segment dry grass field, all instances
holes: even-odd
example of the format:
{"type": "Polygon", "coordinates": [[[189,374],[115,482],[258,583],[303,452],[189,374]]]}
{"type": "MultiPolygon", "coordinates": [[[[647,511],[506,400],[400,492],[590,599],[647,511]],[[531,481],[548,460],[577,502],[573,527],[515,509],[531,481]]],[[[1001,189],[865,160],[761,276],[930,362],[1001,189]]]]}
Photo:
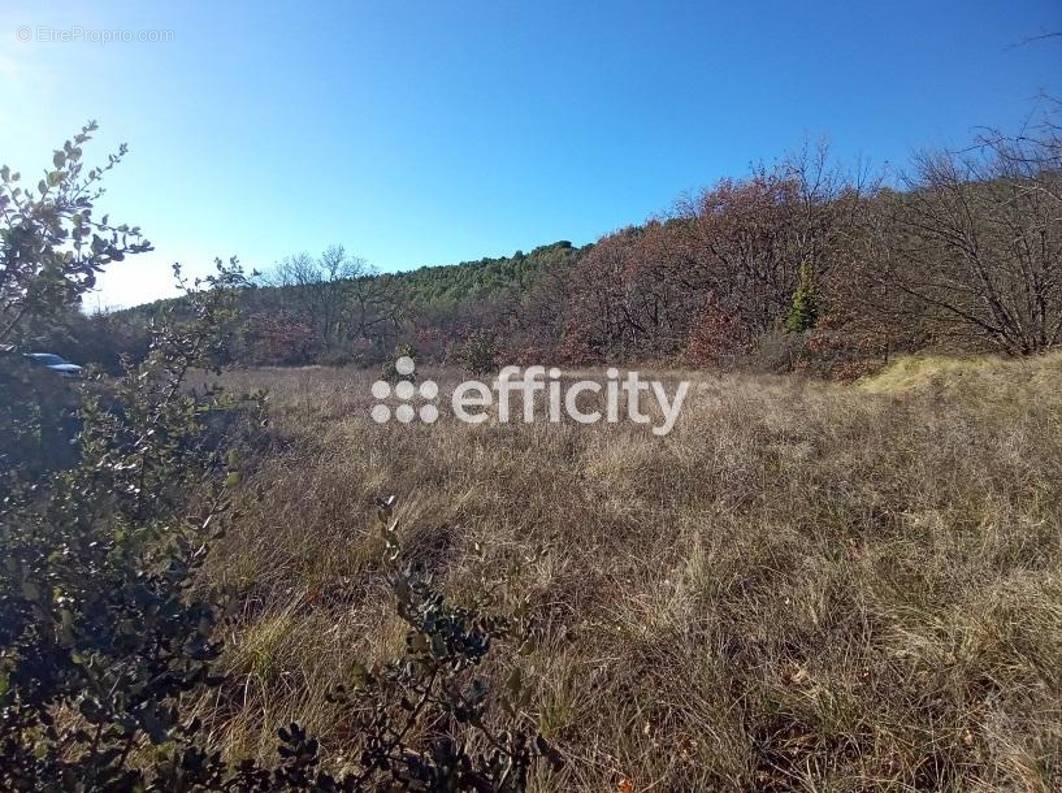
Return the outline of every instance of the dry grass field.
{"type": "MultiPolygon", "coordinates": [[[[565,757],[560,771],[537,776],[536,790],[1062,790],[1062,355],[1027,362],[903,360],[868,382],[845,386],[782,378],[670,372],[654,376],[695,382],[674,432],[662,438],[631,424],[462,424],[445,415],[437,424],[375,424],[369,417],[375,372],[322,368],[234,371],[223,378],[230,389],[269,388],[272,448],[253,461],[236,523],[212,556],[205,583],[232,595],[224,663],[241,688],[200,704],[217,744],[233,755],[271,755],[277,726],[296,718],[320,735],[331,764],[343,765],[349,724],[323,694],[328,686],[350,681],[357,660],[370,663],[396,654],[404,637],[379,567],[373,496],[397,494],[404,552],[458,602],[495,579],[501,603],[515,605],[528,594],[544,638],[529,654],[498,646],[488,660],[488,675],[499,680],[518,664],[535,692],[525,713],[565,757]]],[[[445,394],[462,374],[428,369],[445,394]]]]}

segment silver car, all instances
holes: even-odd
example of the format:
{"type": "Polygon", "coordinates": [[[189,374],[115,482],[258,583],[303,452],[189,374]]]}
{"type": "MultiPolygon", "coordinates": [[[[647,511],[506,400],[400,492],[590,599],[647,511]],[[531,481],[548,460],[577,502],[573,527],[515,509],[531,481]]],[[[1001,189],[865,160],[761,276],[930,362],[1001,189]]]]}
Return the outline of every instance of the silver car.
{"type": "Polygon", "coordinates": [[[82,372],[82,367],[70,362],[58,355],[51,353],[25,353],[25,357],[34,363],[55,372],[63,377],[70,378],[80,377],[82,372]]]}

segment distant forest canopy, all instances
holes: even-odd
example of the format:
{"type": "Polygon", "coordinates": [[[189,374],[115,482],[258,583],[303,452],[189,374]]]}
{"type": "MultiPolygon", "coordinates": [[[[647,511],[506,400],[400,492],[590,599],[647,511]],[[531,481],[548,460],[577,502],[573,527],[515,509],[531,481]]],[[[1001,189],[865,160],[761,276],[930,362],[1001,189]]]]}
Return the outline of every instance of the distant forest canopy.
{"type": "MultiPolygon", "coordinates": [[[[637,362],[808,372],[836,378],[857,377],[895,354],[928,348],[1027,356],[1062,345],[1062,153],[1058,125],[1052,117],[1017,137],[986,133],[963,152],[920,155],[887,187],[880,178],[836,166],[824,147],[809,147],[735,179],[724,179],[639,226],[624,228],[581,248],[562,241],[510,256],[381,275],[340,247],[288,257],[241,291],[239,317],[231,326],[228,357],[236,365],[381,364],[407,344],[423,360],[457,362],[481,371],[506,363],[579,364],[637,362]]],[[[77,360],[114,367],[121,352],[136,358],[145,354],[148,323],[162,312],[181,312],[181,298],[100,316],[85,316],[72,308],[62,326],[27,327],[21,340],[77,360]]]]}

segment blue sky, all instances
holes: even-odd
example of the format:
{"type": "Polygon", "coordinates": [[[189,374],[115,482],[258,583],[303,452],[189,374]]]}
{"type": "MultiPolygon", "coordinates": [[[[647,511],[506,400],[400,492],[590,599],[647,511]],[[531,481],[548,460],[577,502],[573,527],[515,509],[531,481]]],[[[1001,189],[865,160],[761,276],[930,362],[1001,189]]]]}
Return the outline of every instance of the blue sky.
{"type": "Polygon", "coordinates": [[[171,293],[167,265],[177,259],[193,272],[205,271],[213,257],[237,254],[248,266],[265,267],[286,254],[340,242],[384,271],[504,254],[560,239],[582,243],[666,209],[680,193],[744,171],[750,161],[776,157],[807,139],[827,136],[839,155],[901,164],[918,147],[959,145],[980,125],[1017,125],[1032,109],[1038,91],[1062,94],[1062,38],[1014,47],[1028,37],[1062,29],[1062,3],[1052,0],[851,3],[555,2],[292,2],[44,3],[6,0],[0,11],[0,160],[30,175],[49,163],[51,151],[90,117],[102,124],[94,151],[100,158],[121,140],[130,143],[129,159],[110,179],[104,209],[145,229],[158,251],[115,267],[103,280],[100,303],[125,306],[171,293]],[[167,42],[40,41],[40,30],[76,30],[172,31],[167,42]],[[23,25],[32,31],[31,41],[18,40],[23,25]]]}

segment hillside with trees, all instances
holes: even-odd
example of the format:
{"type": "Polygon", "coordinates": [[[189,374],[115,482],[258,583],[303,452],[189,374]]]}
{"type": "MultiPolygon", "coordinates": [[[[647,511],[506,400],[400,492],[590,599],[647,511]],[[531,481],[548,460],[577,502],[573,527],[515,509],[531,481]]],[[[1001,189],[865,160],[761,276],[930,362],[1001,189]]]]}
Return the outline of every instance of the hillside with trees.
{"type": "MultiPolygon", "coordinates": [[[[1057,127],[1050,119],[1019,137],[985,134],[962,153],[926,153],[890,180],[835,165],[825,147],[808,147],[738,178],[723,179],[638,226],[620,229],[583,248],[562,241],[510,256],[382,274],[340,246],[289,256],[267,269],[240,292],[238,317],[229,328],[227,360],[239,365],[380,364],[400,345],[410,345],[423,360],[462,361],[468,348],[489,349],[497,361],[569,364],[652,361],[776,372],[801,371],[845,380],[885,364],[894,353],[930,349],[1025,356],[1062,344],[1062,232],[1060,228],[1062,165],[1057,127]]],[[[22,323],[21,341],[63,350],[71,357],[115,368],[120,353],[143,357],[151,324],[164,314],[181,314],[180,300],[171,299],[107,315],[85,316],[70,306],[59,321],[22,323]]]]}

